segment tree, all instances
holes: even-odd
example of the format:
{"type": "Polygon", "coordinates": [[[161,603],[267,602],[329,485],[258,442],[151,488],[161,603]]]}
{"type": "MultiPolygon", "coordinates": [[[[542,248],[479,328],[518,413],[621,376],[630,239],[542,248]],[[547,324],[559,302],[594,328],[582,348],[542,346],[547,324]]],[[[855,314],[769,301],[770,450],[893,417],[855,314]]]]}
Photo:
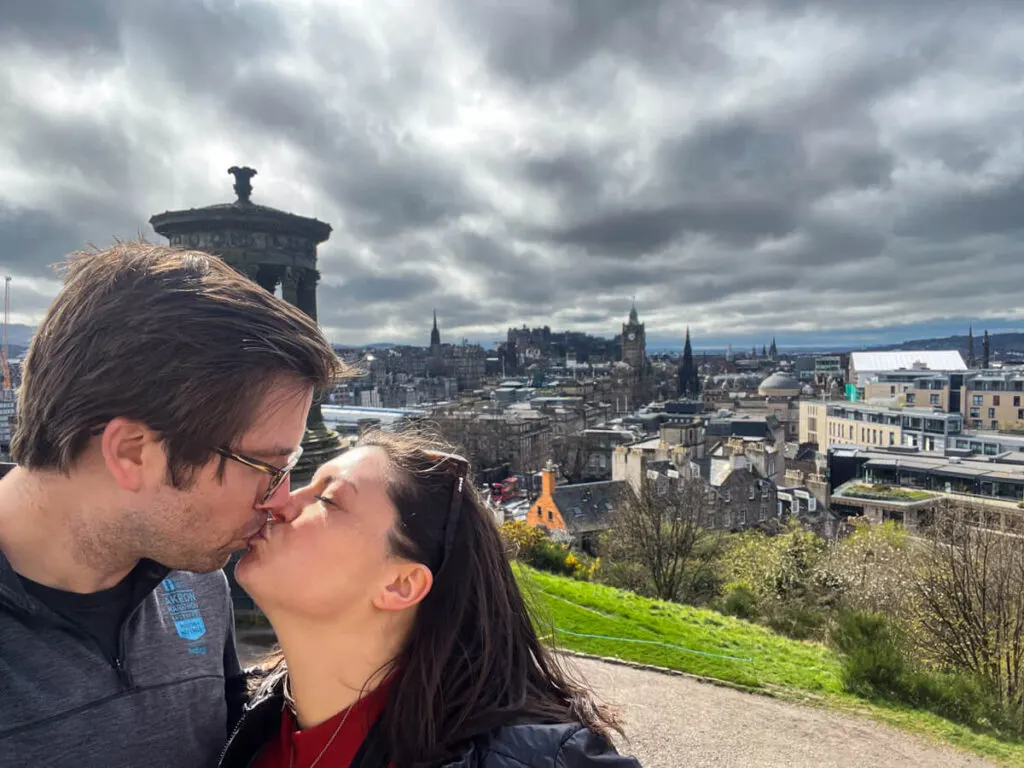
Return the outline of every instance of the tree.
{"type": "Polygon", "coordinates": [[[723,534],[705,527],[711,518],[712,509],[705,483],[696,478],[681,478],[675,481],[660,477],[660,482],[645,479],[638,494],[632,494],[620,504],[613,515],[611,529],[604,543],[603,553],[607,558],[625,560],[636,564],[646,573],[657,597],[667,600],[686,599],[701,591],[701,586],[713,577],[714,568],[724,545],[723,534]]]}
{"type": "Polygon", "coordinates": [[[940,665],[973,672],[991,684],[1005,708],[1020,718],[1024,711],[1024,540],[1019,535],[1000,531],[998,510],[946,501],[935,510],[934,521],[928,532],[928,555],[920,570],[916,586],[921,603],[919,618],[921,645],[940,665]]]}

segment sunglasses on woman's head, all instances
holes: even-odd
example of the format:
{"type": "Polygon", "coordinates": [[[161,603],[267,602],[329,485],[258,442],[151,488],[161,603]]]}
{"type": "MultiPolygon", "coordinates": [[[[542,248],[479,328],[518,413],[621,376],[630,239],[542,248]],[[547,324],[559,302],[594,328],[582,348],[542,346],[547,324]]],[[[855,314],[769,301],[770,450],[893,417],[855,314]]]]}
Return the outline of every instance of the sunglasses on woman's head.
{"type": "Polygon", "coordinates": [[[268,486],[259,504],[266,504],[271,498],[297,464],[302,454],[301,446],[288,456],[284,466],[278,467],[229,450],[225,448],[218,448],[217,453],[226,458],[269,475],[270,479],[268,486]]]}
{"type": "Polygon", "coordinates": [[[443,466],[454,478],[453,488],[444,529],[444,540],[441,563],[438,568],[438,574],[442,570],[447,560],[453,544],[463,500],[464,483],[469,469],[469,461],[463,457],[455,454],[427,451],[426,455],[437,462],[437,466],[443,466]]]}

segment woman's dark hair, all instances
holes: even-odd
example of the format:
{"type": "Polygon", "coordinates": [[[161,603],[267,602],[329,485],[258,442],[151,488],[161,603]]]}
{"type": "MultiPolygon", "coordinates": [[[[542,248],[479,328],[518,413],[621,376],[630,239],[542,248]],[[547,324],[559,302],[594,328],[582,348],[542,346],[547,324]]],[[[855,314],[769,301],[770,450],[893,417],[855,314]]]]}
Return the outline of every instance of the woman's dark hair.
{"type": "Polygon", "coordinates": [[[459,492],[458,479],[449,462],[438,458],[448,447],[421,434],[371,432],[360,438],[359,447],[376,446],[389,457],[387,491],[399,515],[392,543],[395,554],[427,565],[435,573],[432,589],[419,605],[409,639],[393,666],[394,676],[382,721],[394,764],[403,768],[434,765],[459,756],[469,741],[502,726],[527,722],[552,723],[578,722],[604,738],[621,731],[613,711],[598,702],[590,690],[572,679],[540,641],[504,549],[494,517],[468,477],[459,492]],[[458,526],[446,557],[442,556],[452,496],[457,492],[464,494],[458,516],[451,522],[458,526]]]}

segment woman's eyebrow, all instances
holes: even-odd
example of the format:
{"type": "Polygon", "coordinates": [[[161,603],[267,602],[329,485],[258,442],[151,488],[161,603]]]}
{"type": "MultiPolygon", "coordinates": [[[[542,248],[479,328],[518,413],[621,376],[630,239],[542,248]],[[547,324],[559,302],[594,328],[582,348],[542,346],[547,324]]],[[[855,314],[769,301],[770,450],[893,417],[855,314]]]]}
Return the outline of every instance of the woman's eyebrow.
{"type": "Polygon", "coordinates": [[[325,491],[334,484],[339,484],[343,487],[350,487],[358,496],[359,490],[357,485],[348,478],[343,475],[333,474],[327,474],[318,480],[325,491]]]}

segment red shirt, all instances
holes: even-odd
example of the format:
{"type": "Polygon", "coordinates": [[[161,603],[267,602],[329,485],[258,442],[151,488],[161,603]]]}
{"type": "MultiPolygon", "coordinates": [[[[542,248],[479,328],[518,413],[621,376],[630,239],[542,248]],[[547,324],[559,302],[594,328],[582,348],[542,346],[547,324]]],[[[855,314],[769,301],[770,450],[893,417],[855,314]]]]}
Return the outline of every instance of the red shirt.
{"type": "Polygon", "coordinates": [[[263,747],[252,768],[305,768],[314,762],[326,746],[326,750],[317,765],[324,768],[348,768],[354,758],[372,726],[383,710],[387,700],[388,686],[387,681],[374,691],[322,723],[301,731],[291,710],[288,706],[282,713],[280,729],[276,736],[263,747]],[[332,736],[344,717],[344,722],[331,742],[332,736]],[[294,746],[294,763],[290,758],[294,746]]]}

